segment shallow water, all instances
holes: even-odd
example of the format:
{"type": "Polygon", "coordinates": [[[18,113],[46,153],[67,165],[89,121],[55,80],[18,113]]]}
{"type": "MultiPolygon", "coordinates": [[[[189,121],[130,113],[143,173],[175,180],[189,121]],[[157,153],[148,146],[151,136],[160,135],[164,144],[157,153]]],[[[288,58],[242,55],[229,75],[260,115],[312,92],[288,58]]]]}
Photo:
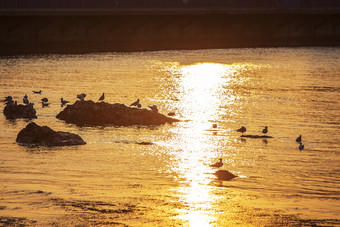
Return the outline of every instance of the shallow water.
{"type": "MultiPolygon", "coordinates": [[[[88,143],[83,146],[61,147],[26,147],[15,143],[16,134],[30,122],[26,120],[7,121],[3,114],[0,115],[0,223],[7,225],[86,225],[173,226],[232,226],[236,224],[247,226],[325,225],[330,226],[340,225],[340,191],[340,48],[266,48],[262,49],[242,49],[91,54],[87,55],[51,55],[0,58],[0,98],[10,95],[21,104],[25,93],[34,104],[39,118],[34,120],[38,125],[47,125],[55,130],[77,133],[88,143]],[[180,122],[156,127],[78,127],[54,118],[61,111],[60,98],[75,102],[77,94],[86,93],[86,99],[97,101],[103,91],[106,95],[105,102],[130,104],[139,97],[144,108],[155,103],[161,113],[175,112],[180,122]],[[221,169],[228,170],[238,176],[230,181],[219,181],[213,174],[215,170],[208,165],[217,161],[223,157],[224,165],[221,169]],[[264,125],[269,127],[269,139],[242,138],[235,130],[243,125],[248,128],[245,134],[260,135],[264,125]],[[301,133],[305,149],[300,151],[295,140],[301,133]],[[51,104],[43,109],[40,100],[46,96],[51,104]],[[33,94],[32,90],[41,90],[42,94],[33,94]],[[152,145],[141,145],[140,142],[152,142],[152,145]]],[[[5,103],[0,103],[2,110],[5,103]]]]}

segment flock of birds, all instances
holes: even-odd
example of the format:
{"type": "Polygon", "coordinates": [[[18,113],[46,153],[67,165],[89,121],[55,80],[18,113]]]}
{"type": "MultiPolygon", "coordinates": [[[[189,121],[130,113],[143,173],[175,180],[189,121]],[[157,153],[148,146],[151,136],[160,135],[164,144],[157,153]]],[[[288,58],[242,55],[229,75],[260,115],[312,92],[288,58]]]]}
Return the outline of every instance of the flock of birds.
{"type": "MultiPolygon", "coordinates": [[[[12,97],[13,96],[6,96],[4,102],[9,106],[17,106],[17,101],[14,101],[12,97]]],[[[28,106],[33,108],[34,104],[35,103],[30,102],[26,93],[23,98],[23,103],[27,105],[28,106]]],[[[41,99],[42,107],[46,107],[49,106],[50,103],[48,103],[48,97],[47,99],[46,97],[41,99]]],[[[136,101],[129,105],[132,106],[136,106],[137,108],[141,108],[142,106],[139,99],[136,100],[136,101]]],[[[78,94],[77,97],[80,101],[84,101],[86,94],[84,93],[80,94],[78,94]]],[[[152,111],[157,112],[158,112],[158,109],[156,105],[151,105],[153,106],[148,106],[152,111]]],[[[61,106],[63,106],[70,102],[61,98],[61,106]]],[[[104,93],[100,96],[99,101],[103,101],[105,98],[105,93],[104,93]]],[[[38,91],[31,91],[35,94],[42,94],[42,90],[38,91]]]]}
{"type": "MultiPolygon", "coordinates": [[[[300,151],[304,149],[304,145],[302,143],[302,135],[300,135],[300,136],[296,138],[296,142],[300,143],[299,144],[299,149],[300,151]]],[[[218,162],[215,163],[210,165],[210,167],[212,167],[219,168],[223,166],[223,162],[221,157],[218,162]]],[[[246,127],[243,126],[235,131],[240,132],[242,133],[242,135],[247,131],[246,127]]],[[[264,126],[264,130],[263,128],[262,133],[264,134],[268,133],[268,127],[266,126],[264,126]]],[[[213,128],[215,128],[218,126],[215,124],[213,124],[213,128]]]]}

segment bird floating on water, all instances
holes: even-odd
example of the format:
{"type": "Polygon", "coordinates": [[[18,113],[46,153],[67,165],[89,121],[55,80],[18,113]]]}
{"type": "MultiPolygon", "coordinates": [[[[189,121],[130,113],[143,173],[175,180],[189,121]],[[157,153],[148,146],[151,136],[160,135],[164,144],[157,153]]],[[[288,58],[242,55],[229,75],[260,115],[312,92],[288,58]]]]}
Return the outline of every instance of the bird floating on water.
{"type": "Polygon", "coordinates": [[[140,105],[139,101],[141,100],[137,99],[138,100],[134,102],[129,106],[137,106],[137,108],[139,104],[140,105]]]}
{"type": "Polygon", "coordinates": [[[300,143],[302,140],[302,136],[301,135],[296,139],[297,140],[295,141],[300,143]]]}
{"type": "Polygon", "coordinates": [[[66,104],[70,102],[66,100],[65,101],[62,97],[61,99],[61,105],[65,105],[66,104]]]}
{"type": "Polygon", "coordinates": [[[268,127],[266,125],[265,127],[262,131],[262,133],[266,134],[268,131],[268,127]]]}
{"type": "Polygon", "coordinates": [[[243,136],[243,133],[247,131],[246,127],[242,126],[242,127],[235,131],[240,132],[241,132],[243,136]]]}
{"type": "Polygon", "coordinates": [[[48,102],[48,98],[42,98],[41,101],[44,102],[48,102]]]}
{"type": "Polygon", "coordinates": [[[215,167],[219,168],[223,166],[222,158],[221,158],[218,160],[220,161],[210,165],[210,167],[215,167]]]}
{"type": "Polygon", "coordinates": [[[157,113],[158,111],[158,109],[156,105],[152,105],[154,106],[149,106],[149,108],[153,111],[157,113]]]}
{"type": "Polygon", "coordinates": [[[213,128],[217,128],[217,124],[213,124],[212,126],[213,128]]]}
{"type": "Polygon", "coordinates": [[[33,91],[33,93],[37,94],[41,94],[42,92],[42,90],[38,91],[33,91]]]}
{"type": "Polygon", "coordinates": [[[100,96],[99,101],[103,101],[105,98],[104,92],[101,97],[100,96]]]}
{"type": "Polygon", "coordinates": [[[304,146],[300,141],[299,150],[303,150],[304,148],[304,146]]]}

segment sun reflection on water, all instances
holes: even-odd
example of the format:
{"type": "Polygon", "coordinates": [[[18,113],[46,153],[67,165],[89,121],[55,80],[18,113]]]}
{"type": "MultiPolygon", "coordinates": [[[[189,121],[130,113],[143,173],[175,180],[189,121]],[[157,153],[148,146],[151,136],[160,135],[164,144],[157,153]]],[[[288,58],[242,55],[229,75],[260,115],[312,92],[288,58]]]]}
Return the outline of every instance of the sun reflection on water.
{"type": "Polygon", "coordinates": [[[216,162],[220,158],[225,158],[230,154],[225,152],[234,150],[234,148],[227,142],[231,140],[228,131],[228,116],[236,114],[238,97],[236,91],[237,87],[242,87],[242,83],[246,82],[245,74],[256,67],[255,65],[237,64],[230,65],[211,63],[198,63],[200,64],[186,65],[174,64],[168,68],[171,78],[168,96],[172,101],[168,109],[176,109],[177,115],[182,121],[177,124],[177,127],[170,128],[171,133],[166,141],[167,152],[171,153],[171,162],[167,167],[169,171],[175,173],[180,186],[175,189],[180,201],[183,206],[178,210],[180,214],[177,218],[190,226],[210,226],[217,222],[214,212],[216,204],[223,199],[219,193],[216,193],[216,178],[213,173],[217,170],[212,168],[208,165],[212,162],[216,162]],[[215,136],[217,132],[224,133],[223,136],[215,136]],[[217,129],[212,126],[217,123],[217,129]]]}

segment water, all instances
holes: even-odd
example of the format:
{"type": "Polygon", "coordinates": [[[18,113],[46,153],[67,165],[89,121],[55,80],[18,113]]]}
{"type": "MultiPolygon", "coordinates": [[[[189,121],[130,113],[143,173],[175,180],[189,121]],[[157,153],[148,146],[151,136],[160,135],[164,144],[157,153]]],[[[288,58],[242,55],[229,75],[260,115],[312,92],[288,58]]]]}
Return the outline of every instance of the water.
{"type": "Polygon", "coordinates": [[[86,55],[55,55],[4,57],[0,59],[0,98],[10,95],[21,104],[25,93],[34,104],[39,118],[34,120],[38,125],[47,125],[55,130],[77,133],[88,143],[83,146],[61,147],[26,147],[15,144],[16,134],[30,122],[26,120],[8,121],[0,114],[0,223],[5,225],[68,226],[108,225],[151,226],[232,226],[238,224],[243,226],[314,225],[340,226],[339,188],[340,184],[340,48],[265,48],[261,49],[243,49],[90,54],[86,55]],[[175,112],[180,122],[156,127],[79,127],[54,118],[64,107],[60,107],[60,97],[75,102],[77,94],[86,93],[88,99],[97,101],[103,91],[106,96],[105,102],[130,104],[139,97],[144,108],[155,103],[161,113],[175,112]],[[218,181],[213,174],[215,170],[208,165],[217,161],[222,157],[225,165],[221,168],[240,176],[230,181],[218,181]],[[264,125],[269,127],[269,139],[242,138],[235,130],[243,125],[248,128],[246,134],[260,135],[264,125]],[[305,149],[300,151],[295,140],[301,133],[305,149]],[[51,104],[43,109],[39,100],[46,96],[51,104]],[[32,90],[41,90],[42,94],[33,94],[32,90]],[[140,142],[152,142],[152,145],[141,145],[140,142]]]}

